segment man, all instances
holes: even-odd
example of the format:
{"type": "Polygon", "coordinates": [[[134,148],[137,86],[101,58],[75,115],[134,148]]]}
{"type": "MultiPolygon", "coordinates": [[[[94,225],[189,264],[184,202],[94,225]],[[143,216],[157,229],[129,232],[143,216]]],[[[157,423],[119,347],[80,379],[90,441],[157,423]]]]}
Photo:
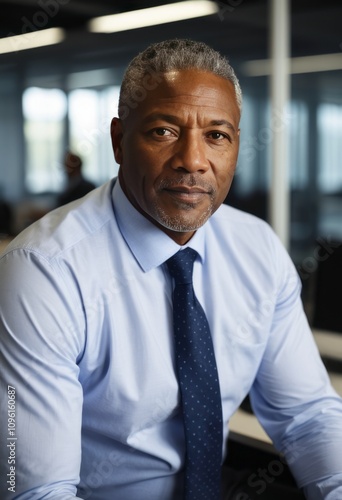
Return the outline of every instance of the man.
{"type": "MultiPolygon", "coordinates": [[[[307,498],[336,500],[342,496],[342,457],[341,400],[331,387],[302,310],[299,281],[291,261],[267,223],[222,204],[231,185],[238,154],[241,93],[237,78],[226,60],[205,44],[184,40],[173,40],[150,46],[130,63],[122,84],[118,118],[113,119],[111,132],[115,157],[120,166],[118,180],[98,188],[80,202],[61,207],[26,230],[11,244],[1,261],[1,314],[2,422],[7,418],[7,400],[16,414],[15,433],[8,436],[15,469],[9,469],[7,441],[1,440],[3,477],[11,472],[16,491],[10,495],[3,480],[0,498],[45,499],[87,498],[97,500],[141,500],[218,499],[220,494],[191,493],[191,466],[200,482],[199,466],[211,468],[209,463],[200,464],[204,447],[220,432],[203,435],[198,427],[194,433],[205,444],[196,463],[189,464],[191,438],[186,419],[189,411],[183,375],[191,363],[191,353],[180,368],[178,339],[172,313],[178,282],[169,264],[174,255],[194,254],[193,288],[204,311],[199,329],[208,320],[210,335],[204,350],[214,348],[215,358],[204,352],[202,369],[217,371],[219,381],[220,409],[199,402],[195,426],[210,411],[221,421],[223,435],[218,444],[223,460],[229,419],[249,392],[258,418],[278,448],[285,454],[300,488],[304,488],[307,498]]],[[[204,392],[212,372],[209,377],[194,378],[191,391],[204,392]]]]}
{"type": "Polygon", "coordinates": [[[83,162],[79,156],[69,151],[65,155],[64,162],[64,166],[67,179],[67,183],[64,191],[58,195],[56,205],[60,206],[68,203],[84,196],[96,187],[93,183],[89,181],[83,176],[82,169],[83,162]]]}

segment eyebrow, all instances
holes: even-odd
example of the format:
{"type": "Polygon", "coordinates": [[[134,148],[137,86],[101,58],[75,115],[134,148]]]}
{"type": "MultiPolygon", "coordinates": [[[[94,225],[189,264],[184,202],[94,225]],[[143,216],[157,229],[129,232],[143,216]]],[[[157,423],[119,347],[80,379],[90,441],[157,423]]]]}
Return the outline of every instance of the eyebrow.
{"type": "MultiPolygon", "coordinates": [[[[175,115],[170,114],[158,113],[153,113],[144,118],[143,123],[147,124],[156,120],[164,120],[172,123],[176,123],[176,125],[179,121],[179,117],[175,115]]],[[[228,128],[235,132],[235,128],[228,120],[222,119],[214,119],[209,122],[207,126],[220,126],[224,125],[228,128]]]]}
{"type": "Polygon", "coordinates": [[[235,127],[228,121],[223,119],[221,120],[213,120],[208,124],[211,126],[220,126],[224,125],[231,129],[235,132],[235,127]]]}

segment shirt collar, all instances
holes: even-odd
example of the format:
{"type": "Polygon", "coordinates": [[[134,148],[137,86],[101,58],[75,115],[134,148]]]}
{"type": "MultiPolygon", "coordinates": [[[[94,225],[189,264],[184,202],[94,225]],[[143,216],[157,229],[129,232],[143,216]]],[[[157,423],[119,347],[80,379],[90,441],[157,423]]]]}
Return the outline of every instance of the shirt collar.
{"type": "Polygon", "coordinates": [[[146,272],[160,265],[182,248],[190,247],[197,251],[203,263],[205,256],[205,251],[204,238],[205,226],[201,227],[184,247],[177,244],[160,229],[136,210],[127,198],[120,185],[119,179],[117,179],[113,188],[112,195],[114,210],[120,231],[131,251],[142,268],[146,272]]]}

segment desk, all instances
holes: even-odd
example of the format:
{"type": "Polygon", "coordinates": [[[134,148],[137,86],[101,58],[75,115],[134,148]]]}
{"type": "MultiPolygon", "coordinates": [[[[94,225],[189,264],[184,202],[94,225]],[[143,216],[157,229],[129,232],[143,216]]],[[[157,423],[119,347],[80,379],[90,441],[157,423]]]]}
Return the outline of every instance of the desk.
{"type": "Polygon", "coordinates": [[[261,441],[265,443],[273,443],[269,437],[263,429],[255,416],[240,409],[238,409],[231,418],[229,422],[229,429],[234,433],[241,434],[250,438],[256,439],[261,441]]]}
{"type": "Polygon", "coordinates": [[[342,333],[333,333],[335,332],[313,329],[313,334],[317,345],[322,356],[325,356],[340,360],[342,361],[342,333]]]}
{"type": "Polygon", "coordinates": [[[10,238],[6,238],[2,239],[0,237],[0,254],[2,253],[10,242],[11,240],[10,238]]]}

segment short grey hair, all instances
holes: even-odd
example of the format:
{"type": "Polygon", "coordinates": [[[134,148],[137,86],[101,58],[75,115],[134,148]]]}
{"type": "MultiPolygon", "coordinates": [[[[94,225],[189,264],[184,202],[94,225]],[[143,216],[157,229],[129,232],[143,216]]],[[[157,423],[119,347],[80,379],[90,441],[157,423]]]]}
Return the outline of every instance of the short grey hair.
{"type": "Polygon", "coordinates": [[[127,116],[130,108],[135,108],[146,96],[148,90],[153,90],[162,79],[161,75],[168,72],[177,70],[196,69],[203,71],[210,72],[229,81],[234,85],[236,100],[240,110],[242,106],[242,93],[238,79],[233,69],[226,58],[218,52],[204,43],[187,39],[172,39],[165,41],[152,44],[143,51],[133,58],[126,70],[123,79],[120,92],[119,103],[119,117],[123,119],[127,116]]]}

